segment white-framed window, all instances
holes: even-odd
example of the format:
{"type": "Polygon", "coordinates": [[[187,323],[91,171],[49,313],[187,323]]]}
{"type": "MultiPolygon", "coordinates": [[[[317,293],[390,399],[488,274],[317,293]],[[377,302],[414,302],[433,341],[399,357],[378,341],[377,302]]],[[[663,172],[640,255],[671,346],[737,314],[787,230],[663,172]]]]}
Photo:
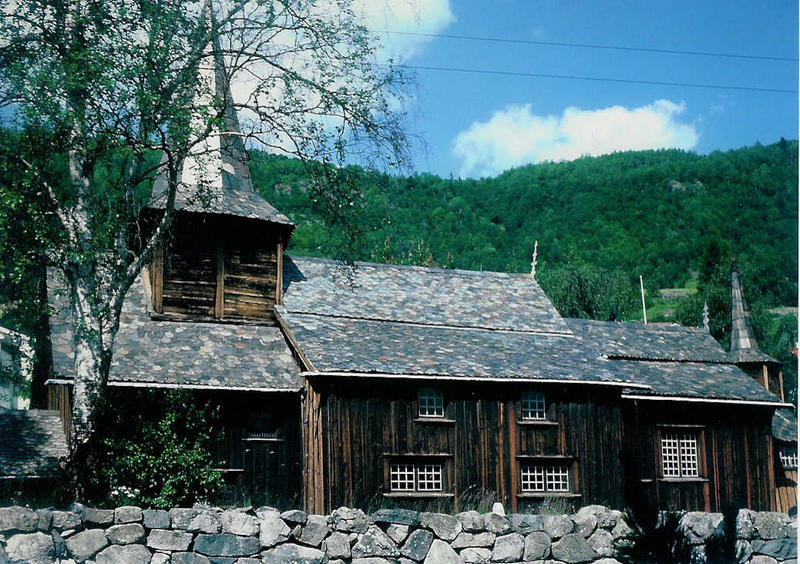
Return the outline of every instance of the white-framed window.
{"type": "Polygon", "coordinates": [[[788,445],[781,445],[779,448],[779,455],[781,463],[784,469],[787,470],[797,469],[798,465],[798,453],[796,447],[788,445]]]}
{"type": "Polygon", "coordinates": [[[395,492],[440,492],[443,488],[443,475],[442,464],[436,463],[421,463],[417,464],[411,463],[392,463],[390,466],[390,491],[395,492]]]}
{"type": "Polygon", "coordinates": [[[523,420],[546,420],[546,407],[544,394],[540,392],[527,391],[522,394],[521,403],[521,416],[523,420]]]}
{"type": "Polygon", "coordinates": [[[521,466],[521,491],[534,493],[549,492],[557,493],[570,491],[569,467],[565,465],[530,465],[526,464],[521,466]]]}
{"type": "Polygon", "coordinates": [[[444,417],[444,412],[443,395],[441,390],[432,388],[421,388],[418,393],[418,413],[420,417],[444,417]]]}
{"type": "Polygon", "coordinates": [[[699,476],[698,437],[697,433],[677,432],[662,432],[661,439],[662,471],[665,478],[690,478],[699,476]]]}

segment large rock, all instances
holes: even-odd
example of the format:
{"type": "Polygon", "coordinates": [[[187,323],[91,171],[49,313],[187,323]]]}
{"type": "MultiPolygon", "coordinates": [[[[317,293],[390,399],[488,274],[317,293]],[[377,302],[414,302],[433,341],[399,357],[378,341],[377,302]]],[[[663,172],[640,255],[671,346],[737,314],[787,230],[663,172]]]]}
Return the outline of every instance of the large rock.
{"type": "Polygon", "coordinates": [[[83,523],[81,516],[74,512],[70,511],[52,511],[51,518],[52,516],[51,526],[59,531],[72,530],[78,529],[82,527],[83,523]]]}
{"type": "Polygon", "coordinates": [[[590,513],[586,513],[582,514],[577,514],[572,517],[575,524],[575,529],[577,533],[581,534],[584,538],[588,538],[594,532],[597,527],[597,519],[595,515],[590,513]]]}
{"type": "Polygon", "coordinates": [[[143,526],[138,523],[129,523],[127,524],[122,524],[109,527],[106,531],[108,538],[113,544],[122,545],[127,545],[141,542],[145,536],[145,531],[143,526]]]}
{"type": "Polygon", "coordinates": [[[543,531],[543,519],[541,515],[521,514],[513,514],[508,518],[513,531],[525,535],[535,531],[543,531]]]}
{"type": "Polygon", "coordinates": [[[191,520],[185,530],[188,532],[212,534],[220,533],[222,527],[220,517],[215,511],[207,509],[200,509],[197,513],[191,520]]]}
{"type": "Polygon", "coordinates": [[[463,560],[446,542],[438,539],[435,539],[432,543],[424,562],[424,564],[462,564],[463,560]]]}
{"type": "Polygon", "coordinates": [[[37,509],[36,513],[38,517],[38,524],[37,526],[40,531],[46,532],[50,530],[52,523],[52,509],[37,509]]]}
{"type": "Polygon", "coordinates": [[[785,517],[780,514],[771,512],[755,512],[753,517],[753,522],[755,529],[760,537],[767,540],[782,538],[786,535],[786,530],[785,517]]]}
{"type": "Polygon", "coordinates": [[[344,507],[340,507],[331,514],[331,521],[336,530],[346,532],[365,533],[369,527],[370,523],[368,518],[361,510],[344,507]]]}
{"type": "Polygon", "coordinates": [[[755,535],[755,528],[753,522],[753,512],[747,509],[739,509],[736,519],[736,532],[737,538],[749,540],[755,535]]]}
{"type": "Polygon", "coordinates": [[[220,516],[223,532],[244,536],[253,536],[257,535],[259,530],[258,523],[255,517],[242,510],[225,510],[220,516]]]}
{"type": "Polygon", "coordinates": [[[171,556],[170,564],[210,564],[211,560],[206,556],[191,552],[181,552],[177,553],[173,553],[171,556]]]}
{"type": "Polygon", "coordinates": [[[254,554],[259,551],[260,547],[259,541],[254,537],[242,537],[226,533],[219,534],[198,534],[195,540],[193,550],[199,553],[210,556],[248,556],[254,554]]]}
{"type": "Polygon", "coordinates": [[[493,546],[496,538],[496,534],[488,532],[477,533],[461,532],[451,544],[454,549],[469,548],[489,547],[493,546]]]}
{"type": "Polygon", "coordinates": [[[199,510],[192,508],[173,508],[168,511],[171,519],[171,527],[174,529],[187,530],[191,524],[192,520],[197,516],[199,510]]]}
{"type": "Polygon", "coordinates": [[[373,525],[367,531],[352,548],[352,554],[353,558],[360,558],[373,556],[384,557],[396,557],[400,555],[399,551],[391,539],[378,527],[373,525]]]}
{"type": "Polygon", "coordinates": [[[422,513],[420,516],[420,522],[421,526],[432,530],[436,536],[444,540],[451,541],[462,531],[462,525],[458,518],[450,515],[435,513],[422,513]]]}
{"type": "Polygon", "coordinates": [[[37,531],[39,520],[38,515],[32,510],[28,508],[17,506],[0,507],[0,532],[10,531],[29,532],[37,531]]]}
{"type": "Polygon", "coordinates": [[[342,532],[334,532],[324,540],[324,550],[328,557],[334,559],[338,558],[349,559],[351,555],[349,535],[342,532]]]}
{"type": "Polygon", "coordinates": [[[261,546],[269,548],[288,540],[291,530],[286,523],[282,520],[277,512],[269,513],[265,512],[260,514],[260,533],[259,538],[261,546]]]}
{"type": "Polygon", "coordinates": [[[472,510],[459,513],[456,516],[462,524],[462,529],[467,532],[480,532],[484,530],[484,521],[482,516],[476,510],[472,510]]]}
{"type": "Polygon", "coordinates": [[[390,524],[386,529],[387,535],[398,545],[404,541],[408,537],[409,531],[409,527],[406,525],[390,524]]]}
{"type": "Polygon", "coordinates": [[[550,537],[542,531],[534,531],[525,537],[524,550],[524,561],[530,561],[544,559],[550,554],[551,541],[550,537]]]}
{"type": "Polygon", "coordinates": [[[594,561],[595,557],[595,553],[582,536],[577,533],[571,533],[565,535],[551,546],[551,551],[553,559],[571,564],[575,564],[594,561]]]}
{"type": "Polygon", "coordinates": [[[151,553],[145,546],[138,544],[124,546],[116,545],[110,546],[98,553],[95,559],[96,564],[140,564],[150,562],[151,557],[151,553]]]}
{"type": "Polygon", "coordinates": [[[157,552],[153,554],[151,559],[150,564],[170,564],[170,555],[161,552],[157,552]]]}
{"type": "Polygon", "coordinates": [[[374,522],[379,523],[392,523],[413,526],[420,526],[420,513],[416,511],[401,509],[379,509],[372,516],[374,522]]]}
{"type": "Polygon", "coordinates": [[[319,515],[309,515],[307,519],[298,540],[302,543],[310,546],[319,547],[329,532],[327,518],[319,515]]]}
{"type": "Polygon", "coordinates": [[[56,555],[57,558],[67,558],[67,549],[65,540],[59,532],[51,529],[50,533],[51,537],[52,537],[56,555]]]}
{"type": "Polygon", "coordinates": [[[166,510],[151,509],[147,510],[143,510],[143,523],[146,528],[151,529],[169,529],[171,525],[171,519],[169,514],[166,510]]]}
{"type": "Polygon", "coordinates": [[[69,554],[79,562],[90,559],[92,557],[109,544],[104,530],[100,529],[89,529],[78,533],[66,540],[66,544],[69,554]]]}
{"type": "Polygon", "coordinates": [[[775,558],[765,555],[754,555],[748,564],[778,564],[778,562],[775,558]]]}
{"type": "Polygon", "coordinates": [[[702,545],[715,534],[724,534],[723,526],[724,516],[720,513],[688,512],[681,517],[679,527],[687,543],[691,545],[702,545]]]}
{"type": "Polygon", "coordinates": [[[588,538],[587,542],[592,549],[593,549],[597,556],[612,556],[614,552],[613,543],[614,539],[611,533],[604,529],[598,529],[588,538]]]}
{"type": "Polygon", "coordinates": [[[56,556],[55,549],[52,537],[48,534],[39,532],[28,534],[17,534],[10,537],[6,543],[5,551],[8,558],[11,562],[17,562],[31,564],[50,564],[55,561],[56,556]]]}
{"type": "Polygon", "coordinates": [[[497,537],[492,552],[491,560],[494,562],[512,562],[519,561],[522,557],[524,550],[524,540],[521,534],[516,533],[512,533],[507,535],[497,537]]]}
{"type": "Polygon", "coordinates": [[[486,564],[490,562],[492,553],[490,549],[486,548],[466,548],[459,553],[465,564],[486,564]]]}
{"type": "Polygon", "coordinates": [[[750,542],[745,540],[739,539],[735,543],[735,554],[736,562],[748,562],[752,555],[753,551],[750,542]]]}
{"type": "Polygon", "coordinates": [[[288,523],[293,524],[305,524],[308,517],[308,515],[305,511],[299,510],[289,510],[281,513],[281,518],[288,523]]]}
{"type": "Polygon", "coordinates": [[[511,526],[508,518],[494,513],[488,513],[483,515],[483,523],[484,529],[498,535],[502,535],[511,532],[511,526]]]}
{"type": "Polygon", "coordinates": [[[147,538],[146,545],[152,549],[164,551],[187,551],[193,539],[193,535],[180,531],[175,531],[160,529],[152,529],[147,538]]]}
{"type": "Polygon", "coordinates": [[[115,509],[115,523],[122,523],[141,522],[143,519],[143,513],[141,508],[134,506],[123,506],[115,509]]]}
{"type": "Polygon", "coordinates": [[[622,512],[618,510],[609,510],[604,508],[605,510],[596,514],[598,522],[598,527],[600,527],[608,530],[612,530],[617,525],[620,520],[623,520],[624,516],[622,512]]]}
{"type": "Polygon", "coordinates": [[[413,560],[420,561],[424,559],[427,555],[434,538],[433,534],[429,531],[422,529],[418,529],[410,534],[407,540],[400,550],[401,554],[413,560]]]}
{"type": "Polygon", "coordinates": [[[545,515],[543,518],[543,530],[554,540],[572,532],[574,525],[572,520],[567,515],[545,515]]]}
{"type": "Polygon", "coordinates": [[[104,527],[112,525],[114,522],[114,510],[108,509],[85,508],[82,513],[84,522],[89,526],[95,525],[104,527]]]}
{"type": "Polygon", "coordinates": [[[760,554],[770,556],[779,560],[793,559],[797,558],[797,538],[783,538],[781,539],[775,539],[767,541],[755,540],[751,543],[752,549],[755,554],[760,554]]]}
{"type": "Polygon", "coordinates": [[[326,559],[326,555],[322,551],[310,547],[288,544],[283,544],[262,553],[262,560],[263,564],[322,564],[326,559]]]}

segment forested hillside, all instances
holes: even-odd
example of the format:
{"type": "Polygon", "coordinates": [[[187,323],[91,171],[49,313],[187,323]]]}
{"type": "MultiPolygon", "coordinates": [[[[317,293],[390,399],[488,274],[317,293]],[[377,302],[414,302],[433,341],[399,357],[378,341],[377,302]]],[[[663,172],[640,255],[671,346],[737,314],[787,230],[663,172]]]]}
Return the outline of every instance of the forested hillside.
{"type": "MultiPolygon", "coordinates": [[[[636,280],[641,273],[649,289],[681,287],[699,270],[710,247],[719,247],[728,257],[733,250],[744,276],[749,295],[772,305],[795,305],[797,298],[797,141],[782,142],[701,156],[677,150],[629,152],[568,162],[531,165],[508,171],[495,178],[457,180],[425,174],[399,178],[377,175],[354,174],[364,194],[352,203],[352,217],[363,227],[352,258],[464,268],[529,272],[534,244],[538,239],[538,272],[569,262],[582,262],[607,270],[617,270],[636,280]]],[[[298,223],[292,242],[293,253],[335,255],[342,239],[321,221],[324,213],[314,195],[305,189],[305,170],[300,162],[255,153],[252,166],[255,182],[261,194],[298,223]]]]}

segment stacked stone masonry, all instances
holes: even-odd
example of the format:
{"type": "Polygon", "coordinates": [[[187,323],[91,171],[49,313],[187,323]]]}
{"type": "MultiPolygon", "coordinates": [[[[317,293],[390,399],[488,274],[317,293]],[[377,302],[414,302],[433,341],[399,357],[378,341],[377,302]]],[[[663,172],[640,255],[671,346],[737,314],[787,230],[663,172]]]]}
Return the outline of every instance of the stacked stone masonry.
{"type": "MultiPolygon", "coordinates": [[[[539,562],[544,564],[617,563],[616,553],[631,543],[633,533],[622,512],[595,505],[582,508],[575,515],[506,515],[500,503],[490,513],[480,514],[474,510],[452,515],[383,508],[369,517],[359,510],[341,507],[328,516],[310,515],[298,510],[281,512],[269,507],[224,510],[203,505],[167,510],[145,510],[129,506],[106,510],[74,506],[71,511],[9,507],[0,508],[0,564],[23,562],[27,563],[166,564],[254,564],[260,563],[335,564],[451,564],[539,562]]],[[[758,564],[797,561],[796,522],[781,514],[741,510],[736,521],[736,547],[738,562],[758,564]]],[[[695,562],[704,562],[705,544],[725,530],[721,514],[687,513],[680,518],[680,530],[695,562]]]]}

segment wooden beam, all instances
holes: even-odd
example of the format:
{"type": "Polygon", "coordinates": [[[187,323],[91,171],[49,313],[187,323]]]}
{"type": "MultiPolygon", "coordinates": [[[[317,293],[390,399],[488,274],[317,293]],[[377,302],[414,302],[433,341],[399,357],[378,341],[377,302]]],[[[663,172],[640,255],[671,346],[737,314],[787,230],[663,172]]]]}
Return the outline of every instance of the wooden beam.
{"type": "Polygon", "coordinates": [[[162,313],[163,309],[162,301],[163,289],[164,250],[163,245],[158,245],[154,251],[153,260],[151,286],[152,284],[152,300],[153,312],[162,313]]]}
{"type": "Polygon", "coordinates": [[[223,245],[218,243],[216,257],[216,280],[215,303],[215,317],[220,318],[224,317],[224,299],[225,255],[223,245]]]}
{"type": "Polygon", "coordinates": [[[516,401],[509,402],[510,408],[508,411],[509,441],[510,461],[509,459],[510,477],[509,485],[511,498],[511,509],[512,513],[517,513],[517,502],[518,482],[519,478],[518,473],[518,464],[517,457],[518,443],[516,413],[516,401]]]}
{"type": "Polygon", "coordinates": [[[277,274],[275,292],[275,305],[282,305],[283,295],[282,285],[283,285],[282,277],[283,263],[283,243],[279,240],[277,244],[277,274]]]}

